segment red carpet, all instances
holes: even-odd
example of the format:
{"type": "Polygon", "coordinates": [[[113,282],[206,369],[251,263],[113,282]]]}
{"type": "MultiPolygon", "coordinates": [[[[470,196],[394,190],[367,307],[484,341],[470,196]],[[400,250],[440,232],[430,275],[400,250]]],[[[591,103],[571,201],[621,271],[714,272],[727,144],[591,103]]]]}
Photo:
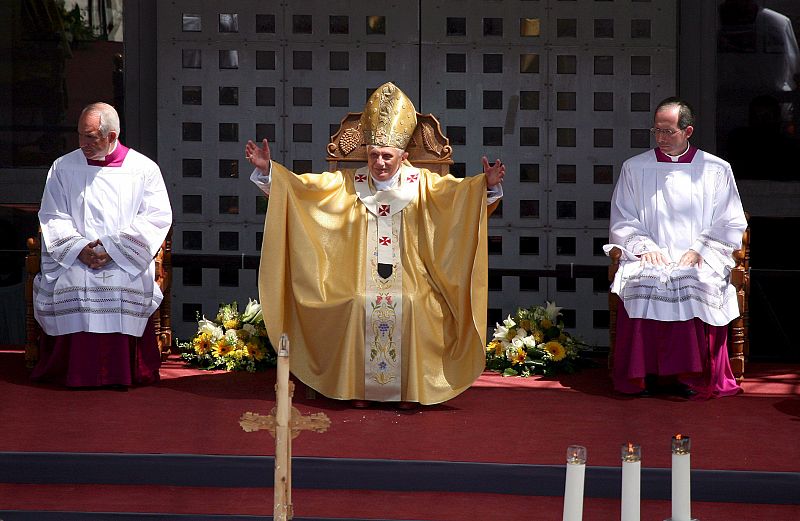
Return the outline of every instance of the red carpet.
{"type": "MultiPolygon", "coordinates": [[[[744,395],[705,402],[694,402],[666,397],[643,399],[614,395],[604,368],[587,369],[556,379],[517,379],[485,373],[473,388],[446,404],[401,413],[388,406],[362,410],[322,397],[309,399],[299,384],[294,403],[304,413],[325,412],[333,422],[326,434],[304,433],[293,442],[294,456],[349,458],[487,462],[562,465],[566,446],[577,443],[588,447],[589,465],[619,467],[619,445],[629,440],[643,445],[643,468],[670,467],[669,437],[678,432],[692,436],[692,468],[701,469],[800,472],[800,366],[749,364],[744,395]]],[[[91,452],[165,454],[273,455],[273,441],[267,432],[244,433],[236,421],[244,411],[267,413],[274,404],[274,371],[255,374],[196,371],[173,359],[163,366],[161,383],[124,392],[105,390],[75,391],[29,382],[21,352],[0,352],[0,452],[91,452]]],[[[20,509],[245,514],[270,515],[271,490],[266,488],[209,490],[189,487],[127,486],[21,485],[0,485],[0,510],[20,509]]],[[[561,498],[555,497],[364,491],[295,490],[296,516],[393,518],[441,520],[488,519],[560,519],[561,498]]],[[[757,505],[696,502],[692,512],[703,521],[718,519],[791,520],[800,518],[800,505],[757,505]]],[[[584,520],[619,519],[618,500],[587,498],[584,520]]],[[[642,519],[664,519],[670,515],[667,501],[643,501],[642,519]]]]}
{"type": "MultiPolygon", "coordinates": [[[[304,413],[323,411],[333,420],[328,434],[302,434],[292,445],[296,456],[405,459],[541,464],[562,464],[566,446],[577,443],[587,446],[590,465],[618,466],[618,445],[630,440],[643,447],[643,467],[670,467],[669,437],[679,432],[693,437],[692,468],[738,470],[799,471],[800,459],[786,456],[786,449],[800,456],[800,366],[750,365],[743,395],[698,403],[666,397],[643,399],[614,395],[604,369],[588,369],[556,380],[507,378],[487,373],[468,391],[446,404],[401,413],[388,406],[363,410],[352,409],[346,404],[321,397],[309,400],[299,384],[294,403],[304,413]]],[[[267,413],[274,404],[274,371],[262,373],[208,373],[187,368],[179,361],[169,361],[162,370],[162,382],[154,386],[137,388],[126,393],[108,390],[75,391],[28,382],[21,353],[0,353],[0,413],[3,418],[15,418],[0,431],[0,451],[166,453],[273,455],[272,440],[267,432],[243,433],[237,421],[244,411],[267,413]]]]}

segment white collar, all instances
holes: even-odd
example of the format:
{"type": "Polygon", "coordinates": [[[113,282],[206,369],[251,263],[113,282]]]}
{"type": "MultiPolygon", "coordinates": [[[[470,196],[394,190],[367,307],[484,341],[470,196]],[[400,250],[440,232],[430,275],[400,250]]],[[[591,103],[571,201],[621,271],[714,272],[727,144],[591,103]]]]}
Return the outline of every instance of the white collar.
{"type": "Polygon", "coordinates": [[[374,186],[377,191],[381,191],[393,188],[396,184],[399,178],[401,168],[398,168],[394,175],[389,179],[384,181],[380,181],[372,177],[372,179],[374,186]]]}
{"type": "Polygon", "coordinates": [[[687,147],[685,151],[678,155],[674,156],[666,154],[670,159],[673,162],[678,162],[682,156],[683,156],[688,153],[691,148],[691,145],[690,145],[687,140],[687,147]]]}
{"type": "Polygon", "coordinates": [[[372,214],[379,217],[392,215],[400,211],[416,197],[421,175],[420,170],[410,165],[401,165],[398,171],[397,185],[394,189],[373,191],[368,181],[371,177],[368,167],[364,166],[356,170],[354,177],[355,190],[360,200],[372,214]],[[401,184],[399,176],[403,176],[401,184]]]}

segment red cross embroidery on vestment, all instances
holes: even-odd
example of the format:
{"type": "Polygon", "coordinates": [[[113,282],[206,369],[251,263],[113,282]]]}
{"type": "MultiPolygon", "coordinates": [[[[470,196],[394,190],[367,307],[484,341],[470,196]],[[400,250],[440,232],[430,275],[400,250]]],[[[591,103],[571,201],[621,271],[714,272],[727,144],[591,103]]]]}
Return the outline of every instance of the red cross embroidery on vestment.
{"type": "Polygon", "coordinates": [[[367,178],[366,179],[366,175],[360,174],[355,176],[355,181],[358,182],[365,182],[367,178]]]}
{"type": "Polygon", "coordinates": [[[383,236],[379,238],[379,241],[380,245],[386,246],[391,244],[391,242],[390,238],[386,236],[383,236]]]}
{"type": "Polygon", "coordinates": [[[380,205],[378,210],[379,212],[379,216],[386,216],[390,215],[390,205],[389,205],[384,204],[380,205]]]}
{"type": "Polygon", "coordinates": [[[418,174],[414,173],[416,174],[410,174],[406,179],[407,182],[413,182],[417,180],[418,178],[418,174]]]}

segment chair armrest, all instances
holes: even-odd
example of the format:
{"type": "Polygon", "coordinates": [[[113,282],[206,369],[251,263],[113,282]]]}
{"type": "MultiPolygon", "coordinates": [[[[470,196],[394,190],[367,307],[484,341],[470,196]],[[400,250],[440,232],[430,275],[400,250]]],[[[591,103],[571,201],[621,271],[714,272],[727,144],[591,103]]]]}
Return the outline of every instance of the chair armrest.
{"type": "Polygon", "coordinates": [[[41,329],[34,316],[33,289],[33,283],[36,276],[41,270],[41,262],[40,239],[37,236],[33,237],[29,237],[26,242],[28,250],[25,262],[27,275],[25,281],[25,290],[24,294],[26,309],[26,335],[25,356],[26,366],[32,368],[38,360],[39,350],[39,341],[41,333],[41,329]]]}
{"type": "Polygon", "coordinates": [[[622,255],[622,251],[618,247],[614,247],[609,251],[608,255],[610,259],[610,264],[608,268],[608,277],[609,283],[613,281],[616,273],[619,268],[620,259],[622,255]]]}

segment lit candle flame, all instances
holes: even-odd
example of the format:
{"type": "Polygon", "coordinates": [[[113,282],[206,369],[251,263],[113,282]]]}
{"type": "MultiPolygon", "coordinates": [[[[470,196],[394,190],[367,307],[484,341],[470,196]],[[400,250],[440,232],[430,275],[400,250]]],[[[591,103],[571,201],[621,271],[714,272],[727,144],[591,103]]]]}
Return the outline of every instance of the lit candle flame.
{"type": "Polygon", "coordinates": [[[621,445],[621,450],[620,454],[622,461],[627,462],[639,462],[641,457],[640,446],[635,444],[631,442],[628,442],[621,445]]]}
{"type": "Polygon", "coordinates": [[[569,446],[566,452],[567,463],[572,464],[585,464],[586,458],[586,451],[585,447],[579,446],[569,446]]]}
{"type": "Polygon", "coordinates": [[[678,454],[689,454],[690,450],[690,437],[679,433],[672,437],[672,447],[673,453],[678,454]]]}

